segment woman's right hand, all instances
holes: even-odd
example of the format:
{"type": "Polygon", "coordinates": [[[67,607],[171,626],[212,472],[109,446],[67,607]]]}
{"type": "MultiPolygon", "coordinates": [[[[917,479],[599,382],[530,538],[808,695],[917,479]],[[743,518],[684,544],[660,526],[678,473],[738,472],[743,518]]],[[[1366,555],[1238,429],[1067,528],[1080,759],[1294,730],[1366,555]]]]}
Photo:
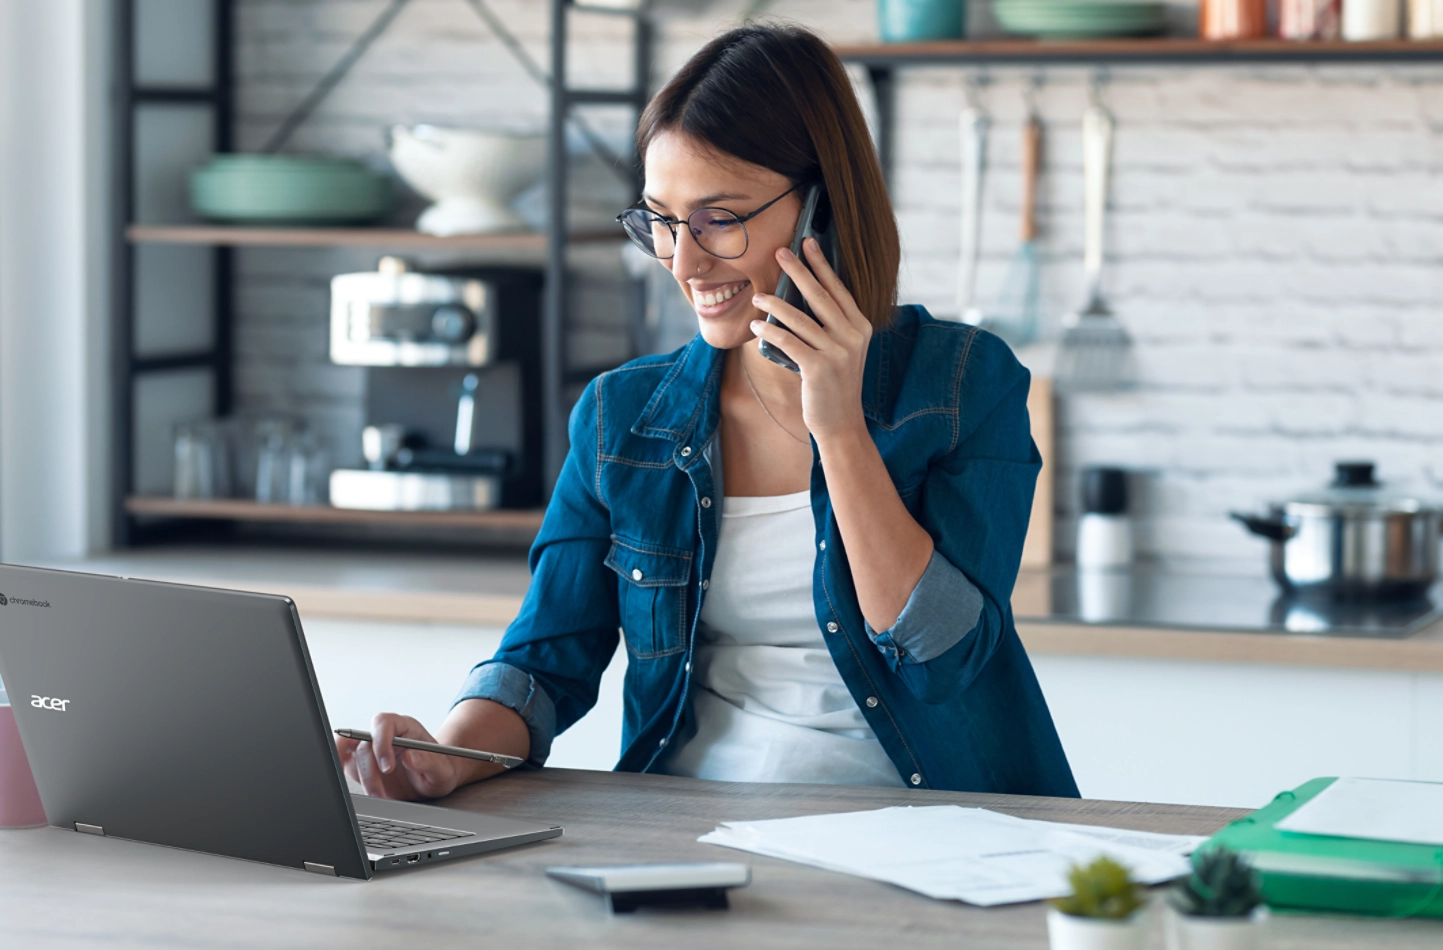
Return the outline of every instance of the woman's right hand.
{"type": "Polygon", "coordinates": [[[399,737],[435,743],[436,739],[415,718],[391,713],[380,713],[373,718],[370,731],[373,739],[368,742],[337,736],[337,747],[346,776],[362,785],[366,796],[393,799],[439,798],[447,795],[463,782],[457,759],[451,756],[394,747],[392,737],[399,737]]]}
{"type": "Polygon", "coordinates": [[[361,784],[366,796],[405,800],[443,797],[462,785],[499,774],[505,768],[489,762],[394,747],[391,740],[397,737],[512,755],[524,760],[530,756],[530,737],[526,721],[510,708],[486,699],[467,699],[456,704],[441,727],[438,741],[414,718],[391,713],[379,713],[372,719],[370,743],[337,736],[337,749],[347,777],[361,784]]]}

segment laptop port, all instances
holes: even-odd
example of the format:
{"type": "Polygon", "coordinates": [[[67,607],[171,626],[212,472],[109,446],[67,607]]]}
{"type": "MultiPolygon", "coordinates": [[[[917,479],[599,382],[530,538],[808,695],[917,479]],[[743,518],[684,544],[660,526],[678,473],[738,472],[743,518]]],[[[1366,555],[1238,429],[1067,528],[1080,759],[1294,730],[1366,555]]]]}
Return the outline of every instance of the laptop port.
{"type": "Polygon", "coordinates": [[[413,864],[419,862],[421,856],[418,854],[412,854],[407,857],[407,864],[413,864]]]}
{"type": "Polygon", "coordinates": [[[429,852],[425,855],[427,860],[435,860],[435,852],[429,852]]]}

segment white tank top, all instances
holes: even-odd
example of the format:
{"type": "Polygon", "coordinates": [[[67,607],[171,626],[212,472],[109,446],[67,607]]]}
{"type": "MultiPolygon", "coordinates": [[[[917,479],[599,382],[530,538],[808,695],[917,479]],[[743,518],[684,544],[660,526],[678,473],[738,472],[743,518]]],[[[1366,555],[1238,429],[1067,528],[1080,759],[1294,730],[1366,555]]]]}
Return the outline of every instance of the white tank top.
{"type": "Polygon", "coordinates": [[[701,615],[694,661],[692,701],[699,728],[695,737],[674,752],[665,766],[670,774],[726,781],[819,783],[901,787],[905,785],[842,680],[818,626],[813,600],[814,526],[808,491],[783,496],[729,497],[724,499],[717,553],[701,615]]]}

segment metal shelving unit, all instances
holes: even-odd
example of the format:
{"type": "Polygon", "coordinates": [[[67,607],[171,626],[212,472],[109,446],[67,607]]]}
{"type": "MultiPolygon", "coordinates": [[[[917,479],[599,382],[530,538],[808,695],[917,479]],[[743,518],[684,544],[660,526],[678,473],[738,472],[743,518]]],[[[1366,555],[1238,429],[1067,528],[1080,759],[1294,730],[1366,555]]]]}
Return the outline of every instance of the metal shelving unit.
{"type": "MultiPolygon", "coordinates": [[[[534,262],[545,267],[546,279],[542,318],[542,391],[546,481],[553,484],[567,452],[568,387],[589,381],[596,371],[568,367],[565,356],[569,248],[574,244],[622,240],[620,230],[570,232],[567,221],[568,172],[567,126],[578,106],[628,105],[638,117],[649,96],[653,33],[645,0],[633,9],[594,7],[571,0],[550,0],[551,28],[547,167],[550,215],[545,233],[434,236],[399,228],[244,227],[138,219],[136,111],[150,104],[187,104],[208,108],[214,133],[207,151],[219,153],[232,149],[234,0],[194,0],[208,11],[209,35],[189,37],[189,41],[210,47],[212,64],[206,83],[157,86],[136,81],[137,15],[149,0],[115,0],[119,28],[116,55],[116,107],[121,119],[115,145],[116,230],[112,256],[116,294],[113,353],[114,392],[112,498],[113,539],[118,548],[160,539],[200,524],[247,522],[298,525],[445,526],[477,530],[532,531],[539,526],[540,512],[369,512],[256,504],[239,498],[189,503],[137,491],[138,385],[153,374],[193,369],[208,371],[214,416],[226,416],[233,407],[232,291],[234,247],[372,247],[386,249],[464,251],[534,262]],[[212,267],[210,347],[143,356],[136,349],[138,257],[148,247],[208,248],[212,267]],[[573,89],[567,83],[569,16],[576,11],[633,19],[632,84],[624,89],[573,89]]],[[[639,169],[628,172],[639,195],[639,169]]]]}

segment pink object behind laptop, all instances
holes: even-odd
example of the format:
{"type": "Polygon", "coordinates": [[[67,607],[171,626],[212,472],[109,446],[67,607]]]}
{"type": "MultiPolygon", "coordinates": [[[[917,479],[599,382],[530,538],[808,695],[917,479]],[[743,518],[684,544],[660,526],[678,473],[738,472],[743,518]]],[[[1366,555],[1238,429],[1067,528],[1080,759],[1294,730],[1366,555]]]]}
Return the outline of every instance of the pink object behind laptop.
{"type": "Polygon", "coordinates": [[[0,689],[0,828],[19,828],[46,825],[47,819],[20,738],[11,706],[5,699],[5,693],[0,689]]]}

